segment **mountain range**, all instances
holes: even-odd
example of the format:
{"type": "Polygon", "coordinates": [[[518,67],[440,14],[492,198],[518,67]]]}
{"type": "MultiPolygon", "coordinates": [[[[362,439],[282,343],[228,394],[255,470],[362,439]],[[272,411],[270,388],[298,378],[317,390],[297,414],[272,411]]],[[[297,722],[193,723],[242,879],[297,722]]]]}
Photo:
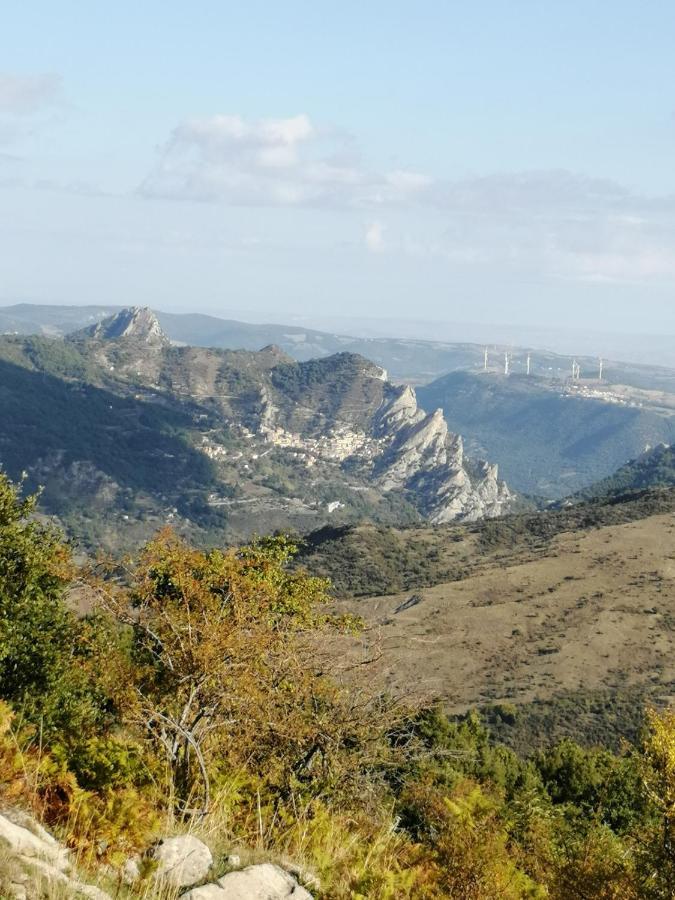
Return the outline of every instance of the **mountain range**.
{"type": "Polygon", "coordinates": [[[418,406],[413,388],[391,384],[380,366],[349,352],[298,363],[274,345],[253,353],[173,345],[150,309],[131,308],[61,338],[10,335],[0,339],[0,415],[12,425],[0,435],[0,461],[12,478],[25,469],[32,485],[43,484],[42,510],[58,516],[82,543],[110,547],[134,545],[163,523],[228,540],[278,528],[308,530],[329,522],[354,521],[364,517],[393,522],[471,520],[498,515],[518,502],[515,496],[499,478],[496,466],[464,456],[462,438],[449,431],[440,409],[425,413],[418,406]]]}
{"type": "Polygon", "coordinates": [[[675,505],[675,463],[669,442],[638,452],[673,423],[669,391],[514,373],[508,377],[489,371],[457,371],[419,388],[389,382],[382,366],[348,351],[299,362],[274,344],[255,351],[210,348],[174,343],[149,308],[126,308],[62,336],[4,335],[0,344],[0,462],[13,479],[26,470],[29,488],[42,484],[41,512],[56,517],[81,547],[132,550],[165,523],[206,544],[226,544],[281,528],[304,534],[300,562],[314,574],[332,578],[336,611],[360,614],[369,626],[360,641],[339,639],[331,649],[350,664],[366,657],[376,659],[374,677],[389,693],[428,692],[458,714],[478,703],[488,714],[513,700],[522,712],[510,740],[522,747],[536,734],[580,734],[568,721],[569,709],[590,704],[589,735],[618,741],[615,712],[628,696],[660,702],[672,684],[672,540],[675,505]],[[541,493],[572,495],[541,512],[528,507],[515,489],[528,479],[541,493]],[[494,447],[510,474],[504,483],[494,466],[465,451],[458,424],[464,425],[469,448],[494,447]]]}
{"type": "MultiPolygon", "coordinates": [[[[159,312],[155,316],[171,345],[256,351],[273,344],[288,357],[304,363],[344,353],[360,356],[383,368],[393,383],[415,385],[419,406],[429,414],[440,408],[451,432],[463,434],[468,455],[492,460],[513,489],[552,502],[589,487],[650,447],[675,440],[675,369],[604,360],[601,380],[598,359],[562,357],[547,350],[387,338],[360,338],[281,324],[253,324],[198,314],[174,314],[159,312]],[[571,378],[573,364],[578,366],[579,378],[571,378]],[[503,373],[508,359],[509,375],[503,373]]],[[[120,308],[99,306],[77,307],[21,304],[0,309],[0,331],[64,337],[120,312],[120,308]]]]}
{"type": "MultiPolygon", "coordinates": [[[[154,310],[165,333],[173,343],[216,348],[256,350],[273,343],[299,362],[343,352],[360,354],[385,368],[393,381],[421,385],[456,370],[482,371],[488,350],[488,371],[497,375],[504,370],[505,354],[509,354],[511,372],[516,375],[524,373],[529,355],[531,374],[548,379],[569,379],[573,361],[578,362],[583,377],[593,379],[598,371],[599,359],[582,354],[574,357],[553,352],[544,344],[536,347],[523,343],[478,344],[464,341],[428,340],[405,337],[361,337],[337,332],[316,330],[291,324],[257,324],[196,313],[177,314],[154,310]]],[[[0,308],[0,334],[42,334],[46,336],[64,336],[117,313],[126,307],[97,305],[83,306],[16,304],[0,308]]],[[[605,360],[604,366],[605,381],[651,390],[675,391],[675,370],[660,366],[605,360]]]]}

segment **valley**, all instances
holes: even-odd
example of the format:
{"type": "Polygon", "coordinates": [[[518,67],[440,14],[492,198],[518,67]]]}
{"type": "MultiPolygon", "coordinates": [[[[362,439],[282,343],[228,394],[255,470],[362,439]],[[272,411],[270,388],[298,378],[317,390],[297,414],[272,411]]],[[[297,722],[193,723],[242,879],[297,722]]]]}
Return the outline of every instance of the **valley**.
{"type": "MultiPolygon", "coordinates": [[[[201,349],[259,352],[262,347],[276,346],[287,363],[293,360],[316,367],[317,361],[346,353],[364,358],[383,370],[391,384],[414,386],[419,407],[431,415],[440,407],[450,430],[464,436],[468,455],[498,464],[504,479],[514,491],[550,502],[584,489],[652,446],[673,441],[675,434],[675,370],[660,366],[603,360],[602,381],[599,377],[599,358],[565,356],[540,348],[386,338],[360,338],[281,324],[254,324],[197,314],[157,313],[156,320],[179,359],[181,348],[193,347],[183,355],[196,359],[201,349]],[[571,378],[573,363],[579,366],[579,379],[571,378]],[[505,354],[509,361],[509,376],[504,376],[505,354]]],[[[31,334],[62,339],[124,310],[120,307],[93,306],[78,307],[20,304],[0,309],[0,330],[31,340],[31,334]]],[[[302,508],[283,500],[281,512],[273,502],[275,526],[283,527],[285,513],[299,528],[312,527],[312,514],[305,503],[302,508]]],[[[214,387],[208,381],[203,385],[172,384],[174,396],[197,401],[214,387]]],[[[144,401],[155,402],[157,386],[149,376],[142,383],[144,401]]],[[[207,452],[222,456],[217,439],[207,452]]],[[[287,445],[295,439],[278,433],[278,440],[287,445]]],[[[345,502],[340,496],[326,502],[345,502]]],[[[128,369],[125,378],[137,377],[128,369]]],[[[228,504],[233,513],[239,504],[228,504]]]]}
{"type": "Polygon", "coordinates": [[[427,409],[442,407],[450,427],[468,436],[469,452],[487,455],[498,463],[504,476],[517,490],[551,500],[572,494],[609,475],[629,460],[640,455],[647,447],[675,441],[675,394],[672,389],[650,390],[625,384],[563,381],[536,376],[512,375],[507,378],[493,373],[454,372],[418,389],[420,404],[427,409]]]}

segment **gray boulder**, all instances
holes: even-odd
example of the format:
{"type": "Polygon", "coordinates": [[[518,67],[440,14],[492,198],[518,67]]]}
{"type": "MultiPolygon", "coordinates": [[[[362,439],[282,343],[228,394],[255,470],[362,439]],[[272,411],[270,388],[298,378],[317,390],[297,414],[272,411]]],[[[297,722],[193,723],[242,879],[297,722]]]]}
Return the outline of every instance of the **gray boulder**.
{"type": "Polygon", "coordinates": [[[0,843],[6,844],[12,852],[27,857],[47,861],[60,871],[66,871],[71,868],[67,849],[63,847],[44,829],[36,822],[23,815],[19,818],[18,812],[8,810],[5,814],[0,814],[0,843]]]}
{"type": "Polygon", "coordinates": [[[184,835],[165,839],[153,848],[152,855],[158,864],[157,871],[157,876],[178,887],[188,887],[204,879],[207,875],[213,863],[212,855],[208,847],[200,840],[192,835],[184,835]]]}
{"type": "Polygon", "coordinates": [[[247,867],[243,870],[229,873],[219,879],[216,883],[195,888],[183,895],[182,900],[289,900],[312,900],[312,896],[287,872],[275,865],[267,863],[247,867]]]}
{"type": "Polygon", "coordinates": [[[227,896],[226,892],[218,884],[210,883],[192,889],[181,896],[180,900],[226,900],[227,896]]]}

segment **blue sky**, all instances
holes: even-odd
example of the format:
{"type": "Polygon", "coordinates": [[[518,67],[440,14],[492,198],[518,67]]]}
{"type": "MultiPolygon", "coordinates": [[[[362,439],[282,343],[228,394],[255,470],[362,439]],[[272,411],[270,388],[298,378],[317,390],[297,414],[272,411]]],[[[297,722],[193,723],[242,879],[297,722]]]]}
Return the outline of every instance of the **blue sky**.
{"type": "Polygon", "coordinates": [[[147,303],[162,308],[281,319],[293,315],[339,315],[493,322],[647,332],[675,331],[675,53],[675,7],[672,3],[602,2],[296,2],[37,2],[26,1],[4,10],[0,47],[0,301],[147,303]]]}

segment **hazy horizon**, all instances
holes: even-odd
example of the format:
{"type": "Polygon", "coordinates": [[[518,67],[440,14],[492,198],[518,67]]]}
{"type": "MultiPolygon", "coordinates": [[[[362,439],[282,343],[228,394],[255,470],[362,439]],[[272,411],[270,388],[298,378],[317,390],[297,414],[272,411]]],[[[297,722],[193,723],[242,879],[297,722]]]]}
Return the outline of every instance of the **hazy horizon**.
{"type": "Polygon", "coordinates": [[[0,277],[6,302],[147,304],[171,311],[195,308],[214,315],[233,308],[255,317],[316,315],[425,320],[630,334],[675,334],[675,175],[672,168],[675,98],[665,87],[675,81],[675,66],[669,38],[675,27],[675,9],[667,3],[595,5],[576,2],[554,9],[531,2],[466,4],[383,2],[323,8],[297,0],[276,7],[258,1],[244,7],[208,2],[191,9],[179,2],[116,3],[102,27],[97,10],[74,3],[39,2],[8,10],[0,42],[3,60],[0,83],[0,277]]]}
{"type": "MultiPolygon", "coordinates": [[[[548,328],[500,322],[487,323],[383,317],[377,318],[315,314],[299,314],[239,309],[202,310],[198,307],[170,309],[154,304],[155,311],[176,314],[199,314],[258,325],[285,325],[367,339],[387,338],[518,347],[545,350],[564,355],[586,357],[601,356],[613,360],[675,368],[675,342],[670,334],[603,332],[569,328],[548,328]]],[[[125,303],[103,304],[83,302],[79,304],[63,304],[78,307],[125,307],[144,304],[125,303]]],[[[0,311],[19,305],[36,305],[23,301],[8,303],[0,302],[0,311]]],[[[44,306],[59,306],[63,305],[45,302],[44,306]]]]}

